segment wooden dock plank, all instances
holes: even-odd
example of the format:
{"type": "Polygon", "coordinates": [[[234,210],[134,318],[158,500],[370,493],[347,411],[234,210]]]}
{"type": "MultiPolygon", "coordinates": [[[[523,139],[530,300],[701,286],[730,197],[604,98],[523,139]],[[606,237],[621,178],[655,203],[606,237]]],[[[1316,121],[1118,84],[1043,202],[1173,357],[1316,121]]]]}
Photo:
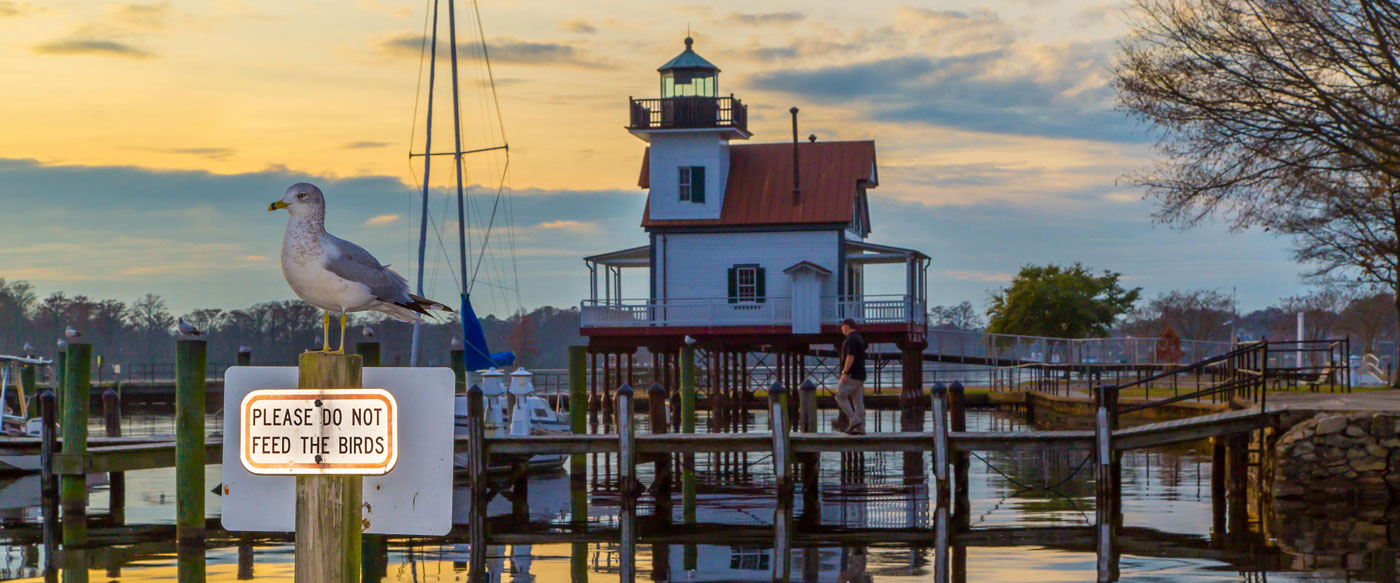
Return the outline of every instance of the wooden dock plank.
{"type": "Polygon", "coordinates": [[[1279,412],[1262,412],[1258,409],[1245,409],[1144,425],[1114,431],[1112,444],[1114,449],[1122,451],[1196,441],[1211,437],[1245,432],[1259,427],[1261,423],[1272,423],[1279,412]]]}
{"type": "MultiPolygon", "coordinates": [[[[60,455],[54,457],[54,472],[60,475],[80,475],[98,473],[130,471],[171,467],[175,465],[175,442],[154,443],[98,447],[91,447],[84,458],[60,455]]],[[[208,440],[205,445],[206,465],[216,465],[222,462],[222,440],[208,440]]]]}
{"type": "MultiPolygon", "coordinates": [[[[618,436],[610,434],[599,434],[595,435],[545,435],[486,437],[486,450],[488,454],[510,454],[514,455],[531,454],[615,453],[619,451],[618,436]]],[[[458,442],[465,443],[465,439],[458,442]]]]}

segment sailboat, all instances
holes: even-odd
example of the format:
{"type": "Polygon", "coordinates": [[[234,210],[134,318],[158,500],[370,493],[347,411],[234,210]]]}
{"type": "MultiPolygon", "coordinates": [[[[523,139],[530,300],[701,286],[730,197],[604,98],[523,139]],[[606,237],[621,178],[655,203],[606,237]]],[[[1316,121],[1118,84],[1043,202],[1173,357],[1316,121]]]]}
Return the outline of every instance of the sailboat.
{"type": "MultiPolygon", "coordinates": [[[[455,172],[460,298],[459,316],[462,329],[464,370],[470,375],[479,370],[480,384],[486,395],[487,431],[502,435],[525,435],[568,431],[567,417],[549,406],[546,400],[533,394],[533,384],[527,371],[519,370],[512,374],[510,388],[505,387],[500,370],[515,363],[515,354],[511,352],[491,352],[471,300],[471,290],[477,276],[495,218],[493,211],[475,268],[469,271],[463,156],[498,151],[505,152],[505,168],[509,168],[509,147],[501,130],[501,143],[467,151],[463,150],[455,0],[447,0],[450,51],[453,127],[453,149],[449,152],[432,151],[433,101],[436,77],[439,7],[441,0],[433,0],[430,39],[426,47],[429,65],[424,150],[411,156],[423,159],[423,172],[418,252],[417,291],[423,294],[429,207],[431,164],[434,156],[452,156],[455,172]]],[[[530,469],[560,468],[566,456],[530,456],[523,460],[494,460],[502,463],[487,471],[505,471],[514,463],[523,463],[530,469]]],[[[454,403],[457,434],[466,433],[467,403],[464,395],[458,395],[454,403]]],[[[409,366],[418,366],[420,323],[414,323],[409,366]]],[[[481,52],[493,96],[496,91],[484,35],[480,35],[481,52]]],[[[454,463],[460,468],[466,468],[465,456],[458,456],[454,463]]],[[[501,179],[503,184],[506,176],[503,168],[501,179]]],[[[499,203],[502,188],[496,194],[499,203]]]]}

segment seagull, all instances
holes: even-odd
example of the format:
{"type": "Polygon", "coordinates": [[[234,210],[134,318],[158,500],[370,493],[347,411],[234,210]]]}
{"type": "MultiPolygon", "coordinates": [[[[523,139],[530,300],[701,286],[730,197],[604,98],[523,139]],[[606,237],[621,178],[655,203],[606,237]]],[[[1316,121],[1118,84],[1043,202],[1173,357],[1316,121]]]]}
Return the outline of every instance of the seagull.
{"type": "Polygon", "coordinates": [[[450,341],[450,347],[453,349],[461,349],[463,345],[461,341],[457,337],[452,337],[450,341]]]}
{"type": "Polygon", "coordinates": [[[23,349],[26,355],[32,355],[34,351],[34,347],[28,342],[25,342],[23,349]]]}
{"type": "Polygon", "coordinates": [[[366,326],[362,330],[362,334],[364,338],[369,339],[375,339],[375,333],[372,327],[366,326]]]}
{"type": "Polygon", "coordinates": [[[240,345],[238,349],[239,354],[240,353],[251,353],[251,348],[248,346],[244,345],[240,345]]]}
{"type": "Polygon", "coordinates": [[[199,336],[203,333],[195,327],[184,320],[181,317],[177,319],[177,328],[180,333],[185,336],[199,336]]]}
{"type": "Polygon", "coordinates": [[[57,342],[57,346],[59,350],[65,350],[68,344],[64,339],[60,338],[57,342]]]}
{"type": "Polygon", "coordinates": [[[684,338],[684,341],[687,346],[692,346],[696,344],[697,340],[687,334],[684,338]]]}
{"type": "Polygon", "coordinates": [[[70,340],[76,339],[82,336],[82,334],[70,325],[67,325],[65,332],[65,337],[70,340]]]}
{"type": "Polygon", "coordinates": [[[431,310],[452,312],[446,305],[411,294],[405,278],[381,263],[362,247],[329,234],[325,229],[325,199],[321,190],[313,184],[297,183],[287,189],[282,199],[269,204],[268,211],[287,209],[290,215],[284,235],[281,258],[284,277],[299,298],[323,311],[323,353],[344,353],[344,335],[347,313],[372,310],[382,312],[397,320],[408,322],[417,321],[431,310]],[[333,351],[328,344],[331,312],[340,314],[341,346],[333,351]]]}

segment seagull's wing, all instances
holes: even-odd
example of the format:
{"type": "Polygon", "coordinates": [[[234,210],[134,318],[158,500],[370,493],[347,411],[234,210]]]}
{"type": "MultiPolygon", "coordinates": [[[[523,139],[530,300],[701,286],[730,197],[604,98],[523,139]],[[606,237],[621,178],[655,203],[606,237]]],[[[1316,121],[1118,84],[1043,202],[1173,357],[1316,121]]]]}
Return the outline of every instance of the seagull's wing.
{"type": "Polygon", "coordinates": [[[326,259],[327,270],[344,279],[362,284],[368,287],[373,295],[381,301],[406,306],[412,303],[406,279],[401,275],[381,263],[365,249],[353,243],[327,234],[328,241],[326,259]]]}

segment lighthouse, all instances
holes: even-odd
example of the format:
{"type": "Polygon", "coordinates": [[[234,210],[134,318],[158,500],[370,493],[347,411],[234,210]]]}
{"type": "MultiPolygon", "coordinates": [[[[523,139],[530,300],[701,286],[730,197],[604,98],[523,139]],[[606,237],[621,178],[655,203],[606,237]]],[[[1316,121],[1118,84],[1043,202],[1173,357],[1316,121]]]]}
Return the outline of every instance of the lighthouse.
{"type": "Polygon", "coordinates": [[[621,378],[607,371],[631,370],[632,356],[643,347],[653,356],[653,366],[673,371],[682,347],[692,347],[738,377],[716,377],[727,392],[748,381],[744,362],[782,362],[783,382],[800,382],[798,371],[841,340],[839,322],[854,319],[868,342],[894,344],[909,366],[909,385],[917,388],[919,352],[926,343],[926,273],[930,258],[919,251],[871,242],[869,191],[880,186],[875,142],[826,139],[752,143],[747,106],[732,93],[721,93],[720,68],[697,53],[693,39],[686,37],[683,51],[659,67],[658,97],[628,97],[627,132],[646,143],[638,184],[647,191],[647,205],[640,222],[648,244],[585,257],[590,277],[589,297],[580,306],[580,330],[606,379],[621,378]],[[623,290],[622,270],[646,270],[646,289],[623,290]],[[867,271],[880,276],[867,287],[867,271]]]}

